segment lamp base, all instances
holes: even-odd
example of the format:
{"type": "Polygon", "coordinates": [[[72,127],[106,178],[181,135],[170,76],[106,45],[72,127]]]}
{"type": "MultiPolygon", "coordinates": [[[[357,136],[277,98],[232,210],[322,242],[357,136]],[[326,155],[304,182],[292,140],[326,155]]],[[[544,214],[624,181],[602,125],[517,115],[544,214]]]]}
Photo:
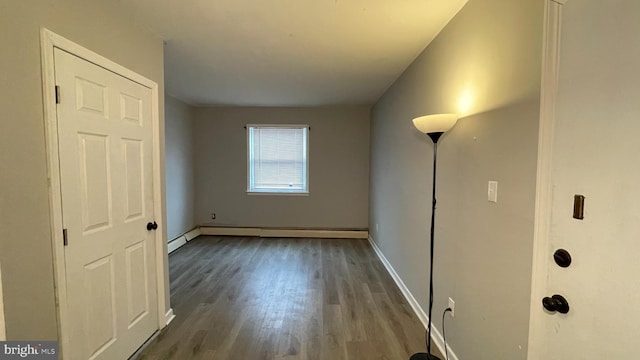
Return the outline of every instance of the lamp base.
{"type": "Polygon", "coordinates": [[[436,356],[431,354],[423,353],[414,353],[410,358],[410,360],[439,360],[441,359],[436,356]]]}

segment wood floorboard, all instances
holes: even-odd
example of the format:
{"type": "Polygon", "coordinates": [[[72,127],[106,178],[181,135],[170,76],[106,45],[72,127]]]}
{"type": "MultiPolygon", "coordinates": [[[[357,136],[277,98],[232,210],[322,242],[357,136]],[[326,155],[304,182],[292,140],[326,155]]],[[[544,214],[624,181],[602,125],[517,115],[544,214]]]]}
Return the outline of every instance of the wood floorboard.
{"type": "Polygon", "coordinates": [[[366,240],[266,238],[242,237],[200,236],[169,256],[171,304],[177,317],[137,356],[137,360],[176,360],[194,359],[335,360],[408,359],[413,352],[424,351],[424,329],[388,273],[366,240]]]}

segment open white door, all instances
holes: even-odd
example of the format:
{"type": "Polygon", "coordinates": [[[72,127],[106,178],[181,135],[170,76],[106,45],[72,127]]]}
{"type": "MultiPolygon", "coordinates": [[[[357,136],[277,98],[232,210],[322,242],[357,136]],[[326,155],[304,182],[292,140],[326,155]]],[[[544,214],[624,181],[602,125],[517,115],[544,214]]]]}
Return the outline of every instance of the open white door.
{"type": "Polygon", "coordinates": [[[547,184],[539,184],[538,222],[546,225],[539,227],[537,259],[535,266],[529,359],[556,359],[560,360],[585,359],[640,359],[638,343],[640,332],[640,211],[640,80],[640,2],[636,0],[570,0],[549,2],[555,9],[550,16],[550,31],[559,34],[559,62],[547,61],[547,74],[557,68],[557,95],[553,81],[547,81],[543,89],[543,116],[551,115],[555,120],[551,122],[553,129],[543,129],[541,146],[548,145],[550,151],[540,159],[542,166],[548,166],[547,184]],[[567,314],[543,310],[542,299],[555,294],[565,296],[570,308],[567,314]],[[571,265],[565,268],[558,266],[552,254],[559,249],[566,249],[572,257],[571,265]],[[573,218],[575,194],[584,195],[584,220],[573,218]],[[555,111],[544,111],[546,100],[555,103],[555,111]]]}
{"type": "Polygon", "coordinates": [[[152,123],[151,118],[151,89],[62,50],[54,49],[55,80],[59,90],[60,100],[57,108],[60,175],[62,198],[62,215],[67,244],[64,248],[64,257],[66,281],[66,319],[69,343],[65,353],[69,359],[126,359],[158,329],[158,310],[156,272],[156,247],[153,229],[147,230],[147,223],[154,223],[152,123]]]}

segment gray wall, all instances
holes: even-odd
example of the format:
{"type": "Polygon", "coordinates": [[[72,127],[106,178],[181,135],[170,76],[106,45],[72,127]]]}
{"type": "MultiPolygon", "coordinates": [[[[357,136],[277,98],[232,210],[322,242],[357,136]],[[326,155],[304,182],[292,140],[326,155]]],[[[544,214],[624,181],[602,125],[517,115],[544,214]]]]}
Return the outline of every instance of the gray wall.
{"type": "MultiPolygon", "coordinates": [[[[2,38],[0,65],[3,86],[0,90],[0,107],[2,114],[0,125],[0,232],[0,253],[7,332],[7,338],[11,340],[24,339],[57,340],[57,325],[54,292],[52,254],[45,145],[40,55],[40,27],[45,27],[157,82],[160,93],[164,93],[163,78],[163,42],[137,27],[134,20],[116,2],[93,0],[72,0],[42,1],[24,0],[20,1],[1,1],[0,6],[0,31],[2,38]]],[[[164,100],[160,98],[161,148],[164,144],[164,100]]]]}
{"type": "Polygon", "coordinates": [[[201,225],[212,224],[210,212],[216,212],[218,218],[213,224],[237,226],[319,228],[368,228],[368,222],[370,110],[366,107],[291,108],[209,107],[196,109],[195,137],[196,149],[196,221],[201,225]],[[247,195],[247,152],[246,133],[243,127],[248,124],[290,124],[310,124],[309,143],[309,196],[247,195]]]}
{"type": "Polygon", "coordinates": [[[527,354],[537,152],[543,13],[544,2],[540,0],[470,0],[467,4],[376,104],[372,111],[371,178],[371,199],[370,222],[374,240],[426,312],[428,299],[428,240],[431,205],[431,187],[433,146],[428,138],[413,128],[411,119],[420,115],[448,112],[461,113],[462,119],[440,140],[437,200],[434,322],[441,331],[440,318],[450,296],[456,301],[455,318],[447,320],[447,340],[460,359],[525,359],[527,354]],[[498,203],[487,202],[487,183],[491,179],[499,182],[498,203]]]}
{"type": "Polygon", "coordinates": [[[167,222],[167,237],[169,241],[195,228],[194,205],[194,190],[195,186],[194,177],[194,150],[193,139],[194,135],[193,124],[193,109],[186,104],[169,96],[165,96],[166,116],[165,128],[166,138],[166,170],[167,222]]]}

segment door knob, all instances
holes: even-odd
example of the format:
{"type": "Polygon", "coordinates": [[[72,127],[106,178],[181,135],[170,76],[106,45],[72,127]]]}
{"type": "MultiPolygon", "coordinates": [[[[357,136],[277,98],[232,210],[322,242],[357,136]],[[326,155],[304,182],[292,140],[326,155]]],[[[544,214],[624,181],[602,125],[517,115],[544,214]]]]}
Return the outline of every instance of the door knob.
{"type": "Polygon", "coordinates": [[[568,303],[566,299],[560,295],[556,294],[551,297],[546,297],[542,299],[543,307],[547,310],[551,312],[558,312],[564,314],[568,313],[570,308],[568,303]]]}
{"type": "Polygon", "coordinates": [[[555,261],[557,265],[564,268],[569,267],[572,261],[572,260],[571,256],[567,250],[563,249],[558,249],[554,254],[553,256],[555,261]]]}
{"type": "Polygon", "coordinates": [[[159,227],[158,226],[156,222],[154,220],[153,224],[152,222],[147,223],[146,227],[148,231],[155,230],[159,227]]]}

